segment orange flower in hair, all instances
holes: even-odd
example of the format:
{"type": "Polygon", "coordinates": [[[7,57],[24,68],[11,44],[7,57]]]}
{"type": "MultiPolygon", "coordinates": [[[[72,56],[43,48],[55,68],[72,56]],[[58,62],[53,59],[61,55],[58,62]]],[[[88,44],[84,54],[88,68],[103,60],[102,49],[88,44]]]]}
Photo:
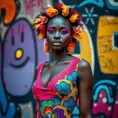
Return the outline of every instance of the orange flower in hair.
{"type": "Polygon", "coordinates": [[[69,6],[65,5],[64,5],[60,8],[62,8],[62,15],[64,16],[68,16],[69,14],[69,6]]]}
{"type": "Polygon", "coordinates": [[[48,20],[48,18],[44,16],[41,16],[39,17],[41,21],[41,24],[46,24],[48,20]]]}
{"type": "Polygon", "coordinates": [[[45,11],[48,16],[51,17],[52,17],[58,14],[58,10],[54,8],[51,6],[49,6],[45,11]]]}
{"type": "Polygon", "coordinates": [[[34,27],[35,28],[37,29],[38,28],[43,24],[35,24],[34,27]]]}
{"type": "Polygon", "coordinates": [[[71,23],[74,23],[78,18],[79,14],[75,11],[74,10],[74,15],[73,13],[69,19],[71,23]]]}
{"type": "Polygon", "coordinates": [[[39,39],[43,39],[45,35],[45,25],[48,21],[48,18],[45,16],[40,16],[37,18],[36,19],[34,22],[35,26],[34,24],[34,28],[38,29],[39,31],[38,35],[39,39]]]}
{"type": "Polygon", "coordinates": [[[41,29],[38,35],[38,38],[41,40],[44,38],[45,34],[45,27],[41,29]]]}
{"type": "Polygon", "coordinates": [[[45,24],[47,23],[48,19],[47,17],[43,16],[38,16],[40,17],[35,19],[37,20],[34,21],[34,24],[38,23],[45,24]]]}
{"type": "Polygon", "coordinates": [[[38,28],[44,24],[46,24],[48,20],[48,18],[44,16],[38,16],[40,17],[35,19],[37,20],[34,21],[35,26],[34,24],[34,28],[38,28]]]}

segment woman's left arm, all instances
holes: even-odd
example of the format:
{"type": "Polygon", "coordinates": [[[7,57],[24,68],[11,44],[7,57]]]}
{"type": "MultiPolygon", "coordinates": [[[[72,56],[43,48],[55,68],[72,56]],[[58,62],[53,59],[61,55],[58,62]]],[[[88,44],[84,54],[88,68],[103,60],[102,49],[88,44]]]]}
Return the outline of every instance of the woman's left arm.
{"type": "Polygon", "coordinates": [[[91,68],[89,64],[89,63],[84,60],[81,60],[79,64],[78,70],[79,80],[79,96],[80,112],[80,118],[92,118],[92,102],[93,92],[92,94],[93,86],[93,80],[91,68]]]}

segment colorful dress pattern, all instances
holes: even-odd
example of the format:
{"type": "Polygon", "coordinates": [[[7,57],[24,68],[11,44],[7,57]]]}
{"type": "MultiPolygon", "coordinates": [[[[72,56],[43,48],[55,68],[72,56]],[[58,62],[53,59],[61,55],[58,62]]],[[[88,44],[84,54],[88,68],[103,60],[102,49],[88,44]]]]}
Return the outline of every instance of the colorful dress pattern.
{"type": "Polygon", "coordinates": [[[70,118],[73,110],[76,105],[76,104],[78,97],[78,91],[76,82],[77,82],[78,75],[77,68],[78,70],[78,65],[80,60],[77,58],[76,58],[72,60],[69,65],[65,68],[57,75],[52,78],[46,87],[44,87],[44,86],[41,79],[41,75],[42,69],[45,63],[43,63],[39,64],[38,69],[38,73],[37,78],[32,88],[32,90],[37,100],[38,100],[37,115],[38,118],[70,118]]]}

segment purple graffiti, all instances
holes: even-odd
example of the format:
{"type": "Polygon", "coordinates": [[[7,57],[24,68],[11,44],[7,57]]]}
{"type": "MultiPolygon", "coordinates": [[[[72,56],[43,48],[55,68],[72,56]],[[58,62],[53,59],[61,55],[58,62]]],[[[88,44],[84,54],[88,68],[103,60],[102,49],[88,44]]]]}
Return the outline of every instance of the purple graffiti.
{"type": "Polygon", "coordinates": [[[44,47],[45,39],[43,40],[39,40],[37,34],[36,29],[35,32],[36,39],[37,51],[37,62],[38,64],[42,62],[48,61],[49,59],[49,54],[45,54],[44,51],[44,47]]]}
{"type": "Polygon", "coordinates": [[[4,53],[3,70],[3,78],[5,86],[5,88],[10,95],[15,96],[20,96],[20,97],[25,95],[31,91],[32,84],[34,79],[35,69],[35,44],[33,38],[34,40],[32,29],[27,21],[22,19],[15,22],[14,23],[10,28],[7,33],[4,42],[4,53]]]}

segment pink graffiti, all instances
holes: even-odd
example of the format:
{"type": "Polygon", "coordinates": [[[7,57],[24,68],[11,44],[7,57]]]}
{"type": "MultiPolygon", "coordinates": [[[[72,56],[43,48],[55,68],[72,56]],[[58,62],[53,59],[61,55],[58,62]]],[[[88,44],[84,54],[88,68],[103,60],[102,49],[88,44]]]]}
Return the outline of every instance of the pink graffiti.
{"type": "MultiPolygon", "coordinates": [[[[18,34],[19,36],[21,32],[24,32],[24,28],[28,25],[26,24],[21,24],[23,25],[19,24],[17,25],[18,29],[18,34]]],[[[11,36],[14,36],[14,28],[11,28],[11,36]]]]}
{"type": "Polygon", "coordinates": [[[105,117],[110,117],[112,112],[112,108],[113,110],[112,105],[113,104],[109,105],[108,102],[107,93],[103,90],[101,90],[99,94],[97,102],[94,101],[93,104],[93,109],[92,110],[94,114],[104,113],[103,114],[107,116],[105,117]]]}
{"type": "Polygon", "coordinates": [[[14,28],[12,28],[11,31],[11,36],[14,36],[14,28]]]}
{"type": "Polygon", "coordinates": [[[114,103],[113,116],[111,117],[115,118],[118,118],[118,93],[117,91],[116,97],[114,103]]]}
{"type": "Polygon", "coordinates": [[[41,1],[42,0],[24,0],[25,11],[26,15],[30,16],[32,19],[34,15],[34,8],[36,7],[40,7],[41,1]]]}

